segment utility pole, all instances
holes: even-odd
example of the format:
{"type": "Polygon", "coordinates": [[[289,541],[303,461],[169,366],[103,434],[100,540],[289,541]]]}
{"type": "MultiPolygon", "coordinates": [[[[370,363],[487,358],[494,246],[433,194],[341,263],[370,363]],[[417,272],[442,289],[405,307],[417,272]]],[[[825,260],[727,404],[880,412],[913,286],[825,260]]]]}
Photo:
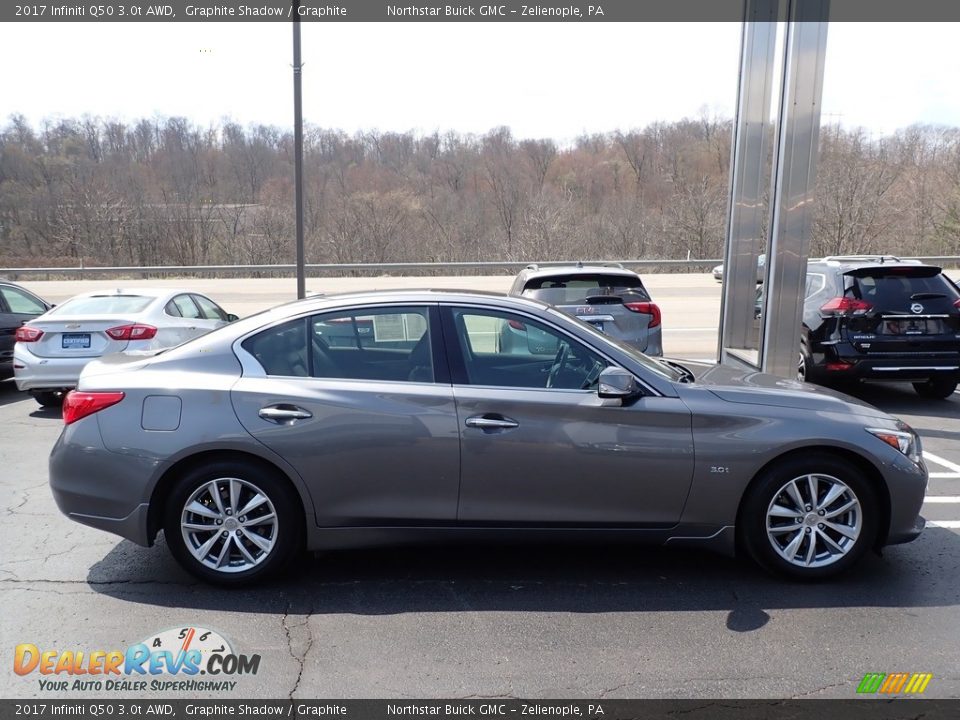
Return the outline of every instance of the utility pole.
{"type": "Polygon", "coordinates": [[[293,59],[295,170],[296,224],[297,299],[305,298],[305,262],[304,239],[303,177],[303,139],[302,116],[302,80],[301,37],[299,8],[300,4],[299,0],[293,0],[293,59]]]}

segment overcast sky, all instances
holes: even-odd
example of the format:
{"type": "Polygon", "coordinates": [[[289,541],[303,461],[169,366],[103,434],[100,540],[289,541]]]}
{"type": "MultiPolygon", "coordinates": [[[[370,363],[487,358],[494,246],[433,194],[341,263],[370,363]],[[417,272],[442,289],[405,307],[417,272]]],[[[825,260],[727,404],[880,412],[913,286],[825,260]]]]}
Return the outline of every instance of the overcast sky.
{"type": "MultiPolygon", "coordinates": [[[[563,143],[581,134],[640,127],[652,122],[708,114],[732,117],[735,100],[740,28],[738,23],[631,24],[627,23],[308,23],[303,23],[304,113],[306,122],[352,132],[360,130],[484,132],[506,124],[517,137],[551,137],[563,143]]],[[[128,120],[156,116],[184,116],[204,126],[228,118],[241,122],[292,126],[291,27],[285,23],[22,23],[0,26],[0,120],[20,112],[36,125],[42,118],[89,115],[128,120]]],[[[918,121],[960,126],[960,57],[957,25],[835,23],[830,26],[824,97],[824,122],[864,126],[877,133],[886,133],[918,121]]]]}

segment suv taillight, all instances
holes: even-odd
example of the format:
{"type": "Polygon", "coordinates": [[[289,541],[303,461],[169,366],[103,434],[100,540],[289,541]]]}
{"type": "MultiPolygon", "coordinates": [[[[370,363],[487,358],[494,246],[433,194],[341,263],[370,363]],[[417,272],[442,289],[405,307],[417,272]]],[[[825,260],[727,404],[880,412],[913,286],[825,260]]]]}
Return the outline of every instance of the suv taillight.
{"type": "Polygon", "coordinates": [[[64,424],[68,425],[90,415],[120,402],[126,395],[122,392],[82,392],[73,390],[66,395],[62,407],[64,424]]]}
{"type": "Polygon", "coordinates": [[[661,312],[659,307],[656,303],[650,302],[632,302],[624,304],[626,308],[634,312],[652,315],[648,327],[653,328],[659,326],[661,322],[661,312]]]}
{"type": "Polygon", "coordinates": [[[837,297],[830,300],[820,308],[821,314],[825,316],[844,317],[864,315],[873,308],[872,304],[863,300],[846,297],[837,297]]]}
{"type": "Polygon", "coordinates": [[[42,330],[32,327],[24,325],[16,329],[15,336],[15,341],[24,343],[37,342],[42,336],[44,334],[42,330]]]}
{"type": "Polygon", "coordinates": [[[131,325],[120,326],[108,329],[106,332],[113,340],[145,340],[154,338],[157,332],[157,328],[152,326],[140,324],[129,324],[131,325]]]}

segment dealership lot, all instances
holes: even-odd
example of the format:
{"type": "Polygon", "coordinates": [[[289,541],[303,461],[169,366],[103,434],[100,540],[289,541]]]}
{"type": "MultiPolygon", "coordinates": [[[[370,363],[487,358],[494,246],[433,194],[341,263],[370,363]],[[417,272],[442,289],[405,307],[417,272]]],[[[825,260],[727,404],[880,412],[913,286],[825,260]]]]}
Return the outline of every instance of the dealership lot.
{"type": "MultiPolygon", "coordinates": [[[[237,653],[261,655],[257,674],[231,677],[237,686],[225,692],[175,691],[174,697],[584,697],[851,697],[866,672],[932,672],[926,696],[960,696],[960,662],[955,645],[960,605],[960,394],[945,402],[921,401],[908,386],[864,386],[857,395],[909,421],[922,436],[932,477],[923,514],[934,522],[916,542],[872,555],[845,579],[817,585],[799,585],[771,579],[750,565],[710,554],[631,547],[451,547],[348,551],[304,558],[295,576],[255,590],[226,591],[199,584],[176,566],[163,547],[146,549],[66,520],[58,513],[47,488],[46,457],[62,426],[58,416],[4,383],[0,387],[0,500],[4,518],[0,528],[0,623],[5,653],[25,642],[44,650],[120,651],[171,628],[210,628],[228,638],[237,653]]],[[[715,346],[720,287],[704,276],[644,276],[664,314],[666,351],[682,357],[709,357],[715,346]]],[[[151,282],[207,291],[229,311],[244,315],[290,297],[292,281],[211,281],[151,282]]],[[[510,278],[376,279],[309,281],[314,290],[425,285],[503,288],[510,278]]],[[[40,673],[17,676],[8,661],[0,680],[1,697],[125,697],[149,695],[152,691],[66,692],[40,689],[40,673]]],[[[76,292],[79,283],[26,283],[55,303],[76,292]]]]}

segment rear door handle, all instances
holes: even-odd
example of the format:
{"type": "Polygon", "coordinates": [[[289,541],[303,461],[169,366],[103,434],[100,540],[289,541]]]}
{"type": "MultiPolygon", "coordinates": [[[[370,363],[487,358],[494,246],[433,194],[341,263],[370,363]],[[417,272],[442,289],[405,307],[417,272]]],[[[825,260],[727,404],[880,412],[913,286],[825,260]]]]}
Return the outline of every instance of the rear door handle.
{"type": "Polygon", "coordinates": [[[312,417],[312,413],[304,409],[291,405],[273,405],[261,408],[258,414],[263,419],[281,424],[288,424],[301,419],[307,419],[312,417]]]}
{"type": "Polygon", "coordinates": [[[468,427],[486,430],[502,430],[515,428],[519,426],[518,422],[509,418],[501,417],[479,416],[475,416],[466,419],[464,424],[468,427]]]}

